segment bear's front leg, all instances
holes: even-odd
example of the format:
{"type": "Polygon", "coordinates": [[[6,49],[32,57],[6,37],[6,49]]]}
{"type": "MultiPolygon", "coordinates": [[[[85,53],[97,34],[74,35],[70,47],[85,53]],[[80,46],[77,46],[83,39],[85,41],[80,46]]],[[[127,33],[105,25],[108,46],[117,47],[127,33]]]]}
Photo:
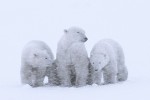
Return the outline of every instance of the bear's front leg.
{"type": "Polygon", "coordinates": [[[39,78],[35,80],[32,81],[32,87],[36,87],[43,86],[44,85],[43,80],[44,82],[44,76],[43,78],[39,78]]]}
{"type": "Polygon", "coordinates": [[[23,84],[27,84],[32,85],[32,81],[31,78],[32,72],[31,68],[24,66],[21,68],[20,75],[21,73],[21,83],[23,84]]]}
{"type": "Polygon", "coordinates": [[[99,71],[94,72],[94,83],[98,85],[101,85],[101,83],[102,74],[101,70],[99,71]]]}
{"type": "Polygon", "coordinates": [[[38,67],[36,68],[32,68],[32,86],[34,87],[43,86],[44,84],[44,80],[46,71],[46,67],[41,68],[43,67],[38,67]]]}
{"type": "Polygon", "coordinates": [[[117,73],[116,67],[108,66],[107,67],[103,69],[103,72],[104,84],[111,84],[116,83],[117,73]]]}
{"type": "Polygon", "coordinates": [[[57,68],[58,76],[59,77],[61,86],[66,87],[71,87],[71,81],[70,74],[68,73],[70,73],[68,69],[67,70],[67,66],[65,67],[64,65],[63,67],[59,67],[57,68]]]}
{"type": "Polygon", "coordinates": [[[104,72],[103,74],[104,78],[104,84],[112,84],[116,83],[116,74],[108,73],[104,72]]]}
{"type": "Polygon", "coordinates": [[[76,82],[75,83],[76,87],[81,87],[86,85],[88,78],[88,69],[80,69],[82,68],[79,68],[83,66],[80,66],[75,68],[76,70],[76,82]]]}

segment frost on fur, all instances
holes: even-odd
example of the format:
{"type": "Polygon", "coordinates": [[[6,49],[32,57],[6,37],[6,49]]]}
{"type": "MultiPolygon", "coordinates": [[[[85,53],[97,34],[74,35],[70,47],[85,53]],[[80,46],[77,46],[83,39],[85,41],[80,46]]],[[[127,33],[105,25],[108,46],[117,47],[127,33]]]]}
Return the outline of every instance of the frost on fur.
{"type": "Polygon", "coordinates": [[[104,84],[114,83],[118,81],[123,81],[127,80],[128,74],[127,68],[126,68],[125,64],[125,60],[123,51],[120,45],[116,42],[112,40],[108,39],[104,39],[104,40],[99,41],[93,48],[90,55],[90,62],[94,70],[94,82],[97,84],[101,84],[101,80],[102,76],[103,73],[104,84]]]}
{"type": "Polygon", "coordinates": [[[53,55],[49,47],[44,42],[40,41],[32,41],[28,43],[25,47],[22,54],[21,61],[21,80],[22,84],[28,84],[34,87],[40,86],[44,84],[43,83],[46,72],[47,67],[51,67],[54,60],[53,55]]]}

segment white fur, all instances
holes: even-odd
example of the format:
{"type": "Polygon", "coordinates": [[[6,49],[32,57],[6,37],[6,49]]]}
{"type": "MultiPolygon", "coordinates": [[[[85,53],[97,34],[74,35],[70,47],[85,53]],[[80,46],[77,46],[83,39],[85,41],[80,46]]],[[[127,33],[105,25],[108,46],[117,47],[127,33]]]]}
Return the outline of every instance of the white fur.
{"type": "Polygon", "coordinates": [[[63,86],[72,86],[74,83],[77,86],[82,86],[86,85],[87,76],[88,72],[88,64],[89,64],[87,51],[86,50],[84,44],[87,40],[84,30],[81,29],[76,27],[72,27],[67,30],[65,30],[65,32],[63,36],[59,42],[58,45],[56,58],[58,70],[58,74],[60,78],[62,87],[63,86]]]}
{"type": "Polygon", "coordinates": [[[22,54],[21,61],[21,80],[23,84],[28,84],[32,86],[39,86],[43,85],[43,81],[45,76],[47,67],[51,67],[54,60],[54,58],[50,48],[49,49],[48,45],[41,41],[32,41],[28,43],[25,47],[22,54]]]}
{"type": "Polygon", "coordinates": [[[124,81],[126,80],[128,76],[128,72],[126,67],[125,64],[125,60],[123,51],[121,47],[118,43],[113,40],[108,39],[104,39],[104,40],[99,41],[93,48],[90,55],[90,62],[94,69],[94,82],[97,84],[101,84],[102,72],[103,74],[103,76],[105,84],[114,83],[118,81],[124,81]]]}

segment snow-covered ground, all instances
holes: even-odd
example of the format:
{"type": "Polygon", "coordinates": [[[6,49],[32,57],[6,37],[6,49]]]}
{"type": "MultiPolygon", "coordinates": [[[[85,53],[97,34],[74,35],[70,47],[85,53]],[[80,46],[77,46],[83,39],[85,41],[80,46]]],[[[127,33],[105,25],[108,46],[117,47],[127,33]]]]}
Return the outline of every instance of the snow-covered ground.
{"type": "Polygon", "coordinates": [[[101,100],[99,99],[108,100],[113,99],[120,100],[150,100],[150,36],[150,13],[149,15],[150,7],[150,0],[0,0],[0,100],[60,100],[58,99],[67,100],[101,100]],[[119,83],[111,85],[99,86],[94,85],[80,88],[47,87],[32,88],[28,86],[22,86],[20,83],[20,64],[21,53],[23,48],[25,44],[31,40],[42,40],[46,42],[51,48],[54,54],[56,54],[57,43],[63,33],[63,29],[72,26],[77,26],[81,27],[86,30],[86,34],[89,40],[85,43],[89,54],[91,49],[95,43],[101,39],[106,38],[111,38],[119,42],[122,46],[124,50],[126,59],[126,65],[128,66],[129,74],[129,79],[125,82],[119,83]]]}

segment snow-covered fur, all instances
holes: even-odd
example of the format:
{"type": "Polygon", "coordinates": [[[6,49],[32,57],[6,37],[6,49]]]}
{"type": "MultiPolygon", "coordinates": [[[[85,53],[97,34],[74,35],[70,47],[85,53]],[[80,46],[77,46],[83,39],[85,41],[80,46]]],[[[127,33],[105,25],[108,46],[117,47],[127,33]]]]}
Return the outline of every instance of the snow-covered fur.
{"type": "Polygon", "coordinates": [[[83,29],[75,27],[72,27],[67,30],[64,30],[64,34],[63,36],[58,43],[56,59],[57,63],[58,76],[60,77],[60,81],[62,86],[70,86],[74,85],[78,86],[82,86],[86,85],[87,78],[88,72],[88,65],[89,63],[88,56],[84,43],[85,42],[87,41],[87,37],[85,35],[85,31],[83,29]]]}
{"type": "Polygon", "coordinates": [[[44,78],[46,74],[46,69],[49,67],[51,67],[54,60],[54,58],[50,48],[49,49],[48,45],[41,41],[37,41],[35,40],[30,42],[25,46],[25,47],[22,54],[21,61],[21,80],[22,84],[28,84],[34,87],[40,86],[43,85],[44,78]]]}
{"type": "Polygon", "coordinates": [[[118,43],[113,40],[109,39],[105,39],[100,41],[93,47],[93,48],[90,55],[90,62],[94,69],[94,74],[93,72],[94,78],[93,76],[94,80],[94,83],[99,84],[101,84],[102,72],[103,74],[104,84],[114,83],[118,81],[123,81],[127,80],[128,74],[127,68],[126,68],[125,64],[125,60],[123,51],[121,47],[118,43]]]}

